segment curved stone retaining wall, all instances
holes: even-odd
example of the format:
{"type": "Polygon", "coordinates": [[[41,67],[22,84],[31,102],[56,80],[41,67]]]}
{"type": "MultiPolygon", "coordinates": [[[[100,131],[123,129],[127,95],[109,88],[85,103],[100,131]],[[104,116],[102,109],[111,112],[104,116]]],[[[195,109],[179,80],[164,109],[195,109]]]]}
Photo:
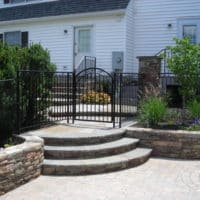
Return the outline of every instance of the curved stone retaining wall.
{"type": "Polygon", "coordinates": [[[24,143],[11,147],[7,148],[4,150],[0,151],[0,195],[1,195],[19,186],[40,175],[41,171],[41,164],[43,161],[43,141],[41,138],[34,136],[24,136],[17,139],[25,142],[22,142],[24,143]]]}
{"type": "Polygon", "coordinates": [[[161,130],[142,128],[128,127],[126,133],[128,137],[131,137],[140,139],[140,141],[139,145],[142,147],[152,148],[153,150],[152,154],[153,156],[170,158],[191,159],[200,159],[200,132],[179,131],[161,130]]]}

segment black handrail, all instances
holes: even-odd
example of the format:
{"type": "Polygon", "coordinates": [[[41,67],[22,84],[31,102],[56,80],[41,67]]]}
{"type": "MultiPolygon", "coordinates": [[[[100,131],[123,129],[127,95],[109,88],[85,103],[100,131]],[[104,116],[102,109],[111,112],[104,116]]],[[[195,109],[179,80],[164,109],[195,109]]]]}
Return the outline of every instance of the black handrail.
{"type": "Polygon", "coordinates": [[[76,69],[75,68],[76,74],[86,69],[91,68],[96,68],[96,57],[88,56],[84,56],[84,58],[76,69]]]}
{"type": "Polygon", "coordinates": [[[155,56],[159,56],[163,58],[161,65],[161,73],[170,73],[170,70],[168,68],[168,61],[167,63],[168,58],[171,58],[172,54],[171,50],[165,48],[165,49],[160,50],[159,52],[155,54],[155,56]]]}

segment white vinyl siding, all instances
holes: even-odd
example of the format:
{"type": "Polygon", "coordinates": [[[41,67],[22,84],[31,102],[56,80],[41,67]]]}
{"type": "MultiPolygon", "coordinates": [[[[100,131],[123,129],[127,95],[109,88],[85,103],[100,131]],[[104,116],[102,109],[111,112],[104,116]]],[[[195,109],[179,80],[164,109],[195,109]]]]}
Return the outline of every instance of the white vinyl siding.
{"type": "Polygon", "coordinates": [[[134,12],[133,7],[134,9],[134,0],[131,0],[126,10],[125,21],[125,31],[126,36],[125,51],[125,57],[124,62],[125,66],[124,67],[124,71],[129,72],[133,72],[134,66],[134,35],[133,37],[134,31],[134,15],[133,17],[134,12]]]}
{"type": "Polygon", "coordinates": [[[179,19],[200,17],[200,0],[134,0],[134,68],[137,72],[138,65],[138,61],[136,57],[139,56],[149,56],[154,55],[164,48],[168,45],[174,44],[173,39],[174,37],[178,37],[178,21],[179,19]],[[168,23],[172,25],[172,28],[168,27],[168,23]]]}
{"type": "Polygon", "coordinates": [[[104,17],[97,17],[70,19],[41,22],[36,22],[20,24],[15,24],[4,26],[0,26],[0,32],[21,31],[29,31],[29,42],[36,43],[41,43],[41,45],[49,50],[51,57],[52,61],[57,65],[57,70],[60,71],[66,70],[70,72],[73,68],[73,46],[74,28],[80,26],[94,26],[94,45],[95,43],[94,55],[97,59],[97,66],[109,71],[113,70],[112,69],[112,51],[124,51],[125,41],[124,24],[124,20],[123,16],[106,16],[104,17]],[[64,30],[67,30],[67,33],[64,33],[64,30]]]}
{"type": "Polygon", "coordinates": [[[2,0],[0,0],[0,8],[4,7],[4,1],[2,0]]]}

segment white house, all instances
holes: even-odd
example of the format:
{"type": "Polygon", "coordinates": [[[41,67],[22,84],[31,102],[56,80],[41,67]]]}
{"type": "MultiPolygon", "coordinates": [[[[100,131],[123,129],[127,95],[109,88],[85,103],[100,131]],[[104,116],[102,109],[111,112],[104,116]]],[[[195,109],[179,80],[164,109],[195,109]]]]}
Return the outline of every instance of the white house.
{"type": "Polygon", "coordinates": [[[50,51],[52,60],[57,66],[57,71],[71,71],[79,66],[83,56],[96,56],[97,66],[111,72],[116,67],[122,67],[124,72],[137,72],[138,68],[138,63],[137,56],[149,56],[154,55],[167,46],[173,44],[173,37],[191,36],[191,42],[197,43],[200,42],[200,0],[102,0],[0,0],[0,38],[11,44],[17,44],[25,46],[31,43],[40,43],[50,51]]]}

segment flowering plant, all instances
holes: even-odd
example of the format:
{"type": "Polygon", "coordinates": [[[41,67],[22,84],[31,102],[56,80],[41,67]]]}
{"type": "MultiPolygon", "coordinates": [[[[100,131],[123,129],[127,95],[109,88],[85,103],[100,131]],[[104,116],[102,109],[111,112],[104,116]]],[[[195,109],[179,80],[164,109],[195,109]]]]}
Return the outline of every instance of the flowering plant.
{"type": "Polygon", "coordinates": [[[80,96],[82,97],[80,98],[82,103],[86,103],[90,104],[88,103],[95,104],[109,104],[111,102],[111,98],[110,95],[107,94],[102,92],[97,92],[92,90],[88,92],[87,91],[84,95],[80,96]]]}

